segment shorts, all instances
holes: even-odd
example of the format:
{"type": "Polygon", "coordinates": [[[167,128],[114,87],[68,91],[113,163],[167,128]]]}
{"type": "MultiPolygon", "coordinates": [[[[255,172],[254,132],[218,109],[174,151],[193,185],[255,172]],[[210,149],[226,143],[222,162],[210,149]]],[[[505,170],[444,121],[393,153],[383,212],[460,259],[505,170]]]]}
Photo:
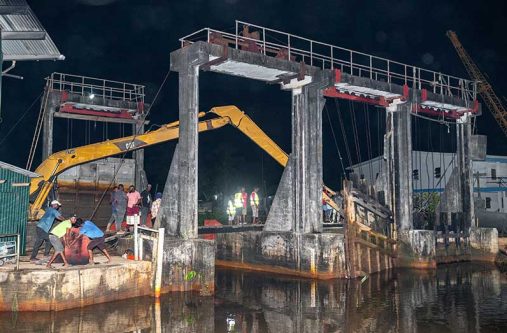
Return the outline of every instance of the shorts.
{"type": "Polygon", "coordinates": [[[252,212],[252,217],[254,218],[258,218],[258,215],[259,211],[258,206],[251,206],[252,212]]]}
{"type": "Polygon", "coordinates": [[[228,215],[228,221],[230,222],[234,221],[235,216],[233,215],[228,215]]]}
{"type": "Polygon", "coordinates": [[[139,225],[140,223],[140,216],[138,215],[127,215],[126,221],[127,225],[132,225],[136,224],[139,225]]]}
{"type": "Polygon", "coordinates": [[[247,214],[247,209],[248,208],[244,207],[242,209],[242,215],[246,216],[247,214]]]}
{"type": "Polygon", "coordinates": [[[49,237],[50,242],[53,247],[54,247],[56,253],[57,252],[63,252],[64,250],[64,245],[60,238],[59,239],[56,235],[50,234],[49,237]]]}
{"type": "Polygon", "coordinates": [[[103,250],[106,248],[105,243],[105,239],[104,237],[100,237],[98,238],[90,239],[90,241],[87,247],[88,250],[93,250],[96,246],[99,250],[103,250]]]}

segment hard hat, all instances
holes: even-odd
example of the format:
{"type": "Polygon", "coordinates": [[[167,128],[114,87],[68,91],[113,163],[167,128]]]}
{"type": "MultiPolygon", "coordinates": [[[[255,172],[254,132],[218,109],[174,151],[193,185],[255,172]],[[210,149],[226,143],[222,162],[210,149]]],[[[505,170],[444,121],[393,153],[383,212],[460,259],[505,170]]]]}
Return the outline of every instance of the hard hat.
{"type": "Polygon", "coordinates": [[[61,203],[57,200],[53,200],[51,203],[51,205],[56,205],[61,206],[61,203]]]}

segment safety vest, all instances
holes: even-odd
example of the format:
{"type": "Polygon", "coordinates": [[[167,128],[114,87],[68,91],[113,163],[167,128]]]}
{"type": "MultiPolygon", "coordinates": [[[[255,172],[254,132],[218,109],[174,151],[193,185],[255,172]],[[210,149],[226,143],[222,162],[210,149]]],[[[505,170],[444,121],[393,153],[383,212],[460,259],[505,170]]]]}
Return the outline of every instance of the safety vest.
{"type": "Polygon", "coordinates": [[[256,192],[255,191],[251,193],[250,198],[250,205],[253,206],[258,206],[259,204],[259,198],[256,192]]]}
{"type": "Polygon", "coordinates": [[[234,198],[234,204],[236,208],[241,208],[243,207],[242,198],[242,193],[240,192],[236,192],[234,198]]]}
{"type": "Polygon", "coordinates": [[[229,199],[227,209],[227,214],[230,215],[235,215],[236,211],[236,209],[231,199],[230,201],[229,199]]]}

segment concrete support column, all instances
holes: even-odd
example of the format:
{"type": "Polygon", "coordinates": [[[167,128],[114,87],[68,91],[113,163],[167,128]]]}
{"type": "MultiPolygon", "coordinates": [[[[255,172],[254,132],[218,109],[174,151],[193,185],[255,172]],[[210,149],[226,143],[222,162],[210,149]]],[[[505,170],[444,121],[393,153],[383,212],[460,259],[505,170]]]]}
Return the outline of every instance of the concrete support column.
{"type": "Polygon", "coordinates": [[[197,49],[184,48],[171,53],[171,70],[178,72],[179,86],[179,140],[173,158],[164,190],[160,212],[157,218],[157,226],[165,228],[168,235],[184,239],[198,239],[198,115],[199,99],[198,94],[199,66],[209,60],[208,56],[197,49]]]}
{"type": "MultiPolygon", "coordinates": [[[[132,153],[135,161],[135,184],[136,188],[140,191],[146,188],[147,182],[148,184],[146,174],[144,167],[144,149],[140,149],[132,153]]],[[[140,135],[145,133],[144,124],[141,122],[132,125],[133,130],[133,134],[140,135]]]]}
{"type": "Polygon", "coordinates": [[[47,98],[43,98],[42,103],[46,103],[42,106],[44,109],[43,127],[42,140],[42,160],[44,160],[53,153],[53,134],[54,118],[54,114],[58,109],[60,105],[60,96],[54,92],[45,92],[48,94],[47,98]]]}
{"type": "Polygon", "coordinates": [[[463,231],[467,230],[471,227],[477,227],[475,219],[473,193],[473,181],[471,151],[471,139],[472,135],[471,126],[471,118],[468,114],[464,114],[457,122],[457,156],[456,154],[458,172],[460,185],[459,188],[459,196],[461,196],[460,204],[463,215],[463,224],[460,229],[463,231]]]}
{"type": "Polygon", "coordinates": [[[322,179],[323,175],[322,162],[322,111],[325,102],[321,90],[324,85],[324,80],[319,78],[307,76],[304,80],[293,80],[282,88],[291,90],[292,95],[292,152],[289,158],[289,162],[282,177],[265,226],[264,231],[291,231],[299,233],[317,233],[322,231],[322,179]]]}
{"type": "Polygon", "coordinates": [[[405,103],[396,102],[386,108],[386,148],[388,187],[386,195],[386,202],[393,212],[393,216],[399,230],[409,230],[413,228],[412,202],[412,148],[411,125],[411,113],[412,103],[405,103]]]}

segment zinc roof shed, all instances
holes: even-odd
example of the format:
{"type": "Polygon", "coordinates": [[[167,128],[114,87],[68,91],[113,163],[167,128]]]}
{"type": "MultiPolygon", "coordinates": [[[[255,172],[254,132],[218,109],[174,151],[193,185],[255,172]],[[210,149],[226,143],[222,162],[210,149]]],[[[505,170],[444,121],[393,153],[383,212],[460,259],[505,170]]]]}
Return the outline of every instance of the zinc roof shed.
{"type": "MultiPolygon", "coordinates": [[[[26,229],[28,217],[29,203],[29,191],[30,179],[40,177],[38,174],[32,172],[9,164],[4,162],[0,162],[0,234],[21,234],[20,251],[23,255],[25,251],[26,235],[26,229]]],[[[14,239],[1,238],[0,242],[14,239]]]]}
{"type": "Polygon", "coordinates": [[[25,0],[0,0],[0,24],[2,43],[3,61],[40,60],[64,60],[65,58],[60,52],[25,0]]]}

